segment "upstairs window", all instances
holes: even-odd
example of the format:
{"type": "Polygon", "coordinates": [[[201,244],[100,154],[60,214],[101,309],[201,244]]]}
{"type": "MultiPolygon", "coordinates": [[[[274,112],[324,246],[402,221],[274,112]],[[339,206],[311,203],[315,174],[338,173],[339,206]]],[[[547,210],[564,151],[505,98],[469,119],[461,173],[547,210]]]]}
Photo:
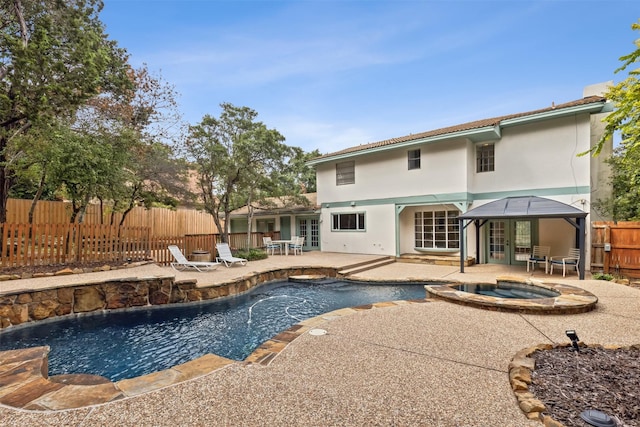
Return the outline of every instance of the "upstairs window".
{"type": "Polygon", "coordinates": [[[478,144],[476,150],[477,172],[487,172],[494,171],[495,167],[494,148],[494,144],[478,144]]]}
{"type": "Polygon", "coordinates": [[[421,153],[420,149],[415,149],[417,150],[409,150],[408,153],[408,170],[419,169],[420,169],[421,165],[420,160],[421,162],[421,153]]]}
{"type": "Polygon", "coordinates": [[[347,214],[332,214],[332,231],[353,230],[365,230],[365,213],[349,213],[347,214]]]}
{"type": "Polygon", "coordinates": [[[355,161],[347,161],[347,162],[336,163],[336,185],[340,185],[355,184],[355,161]]]}

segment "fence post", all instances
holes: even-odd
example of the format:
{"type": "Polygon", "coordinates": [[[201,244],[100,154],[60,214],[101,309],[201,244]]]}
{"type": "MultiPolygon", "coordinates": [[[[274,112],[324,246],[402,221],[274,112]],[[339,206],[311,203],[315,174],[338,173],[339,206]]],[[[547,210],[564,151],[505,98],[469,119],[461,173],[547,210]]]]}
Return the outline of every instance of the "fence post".
{"type": "MultiPolygon", "coordinates": [[[[603,251],[603,269],[604,273],[609,274],[610,272],[610,265],[611,251],[603,251]]],[[[604,240],[603,244],[610,244],[611,240],[610,238],[611,236],[611,229],[609,225],[607,225],[609,224],[605,225],[605,230],[604,240]]]]}

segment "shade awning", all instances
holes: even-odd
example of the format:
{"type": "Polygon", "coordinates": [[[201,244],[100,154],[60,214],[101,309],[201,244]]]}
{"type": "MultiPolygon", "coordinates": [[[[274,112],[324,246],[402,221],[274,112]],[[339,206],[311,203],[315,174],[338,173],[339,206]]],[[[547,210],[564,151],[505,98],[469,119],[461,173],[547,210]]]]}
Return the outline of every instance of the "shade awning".
{"type": "Polygon", "coordinates": [[[479,219],[520,218],[528,217],[543,218],[585,218],[588,213],[567,204],[553,200],[534,196],[521,196],[517,197],[509,197],[497,200],[467,211],[459,216],[460,219],[474,220],[479,219]]]}

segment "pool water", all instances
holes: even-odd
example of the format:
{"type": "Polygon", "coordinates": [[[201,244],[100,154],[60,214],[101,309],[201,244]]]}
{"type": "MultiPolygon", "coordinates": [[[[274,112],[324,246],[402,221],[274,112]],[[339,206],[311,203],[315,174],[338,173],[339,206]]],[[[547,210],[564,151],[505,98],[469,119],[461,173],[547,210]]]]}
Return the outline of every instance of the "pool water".
{"type": "Polygon", "coordinates": [[[559,296],[559,292],[536,286],[530,286],[515,284],[502,283],[497,285],[491,284],[466,284],[455,286],[455,289],[466,292],[501,298],[533,299],[546,298],[553,298],[559,296]]]}
{"type": "Polygon", "coordinates": [[[49,355],[49,374],[87,373],[104,376],[113,381],[135,377],[172,367],[209,353],[236,360],[243,360],[262,343],[302,320],[341,308],[385,301],[425,298],[426,292],[423,284],[370,284],[329,280],[314,283],[276,282],[262,285],[243,295],[202,303],[183,304],[159,308],[148,308],[64,318],[8,330],[0,333],[0,351],[5,350],[47,345],[51,348],[49,355]]]}

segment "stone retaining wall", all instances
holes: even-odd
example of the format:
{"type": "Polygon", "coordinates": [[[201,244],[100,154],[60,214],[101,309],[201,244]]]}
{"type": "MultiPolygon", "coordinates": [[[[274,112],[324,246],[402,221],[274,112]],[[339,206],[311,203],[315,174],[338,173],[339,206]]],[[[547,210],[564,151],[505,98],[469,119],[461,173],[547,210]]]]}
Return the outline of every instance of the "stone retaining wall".
{"type": "Polygon", "coordinates": [[[320,275],[336,277],[337,273],[335,268],[301,268],[279,269],[247,275],[232,281],[205,286],[197,286],[196,280],[175,281],[173,276],[144,278],[130,278],[35,291],[20,291],[0,295],[0,329],[29,322],[36,321],[62,316],[98,311],[202,301],[240,294],[249,290],[259,284],[275,280],[284,279],[294,275],[320,275]]]}

